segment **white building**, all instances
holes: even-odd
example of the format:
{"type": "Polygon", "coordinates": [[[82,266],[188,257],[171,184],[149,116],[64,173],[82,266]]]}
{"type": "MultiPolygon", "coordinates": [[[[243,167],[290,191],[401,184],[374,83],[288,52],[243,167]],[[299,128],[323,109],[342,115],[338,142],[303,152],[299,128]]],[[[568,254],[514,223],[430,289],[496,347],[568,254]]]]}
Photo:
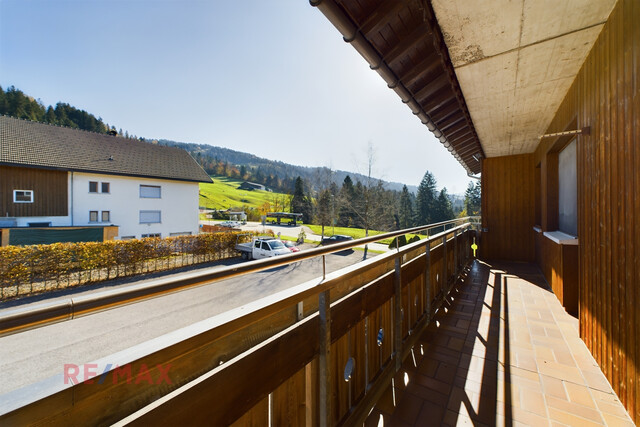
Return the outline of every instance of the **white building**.
{"type": "Polygon", "coordinates": [[[165,237],[175,235],[196,234],[199,228],[198,215],[199,182],[212,182],[206,173],[185,150],[160,145],[0,116],[0,227],[95,227],[118,226],[116,238],[165,237]]]}

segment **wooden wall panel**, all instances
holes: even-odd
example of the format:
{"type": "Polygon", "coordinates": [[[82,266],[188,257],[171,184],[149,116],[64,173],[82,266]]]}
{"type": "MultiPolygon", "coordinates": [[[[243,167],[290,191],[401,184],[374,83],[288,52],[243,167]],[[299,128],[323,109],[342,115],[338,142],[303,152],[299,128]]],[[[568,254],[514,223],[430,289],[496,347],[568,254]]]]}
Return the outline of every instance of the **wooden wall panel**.
{"type": "Polygon", "coordinates": [[[535,222],[535,177],[534,158],[533,154],[520,155],[491,158],[483,160],[482,184],[482,228],[488,231],[482,233],[481,240],[479,247],[482,257],[489,259],[523,261],[531,262],[535,260],[535,248],[533,227],[535,222]]]}
{"type": "MultiPolygon", "coordinates": [[[[637,219],[640,215],[640,86],[640,3],[635,0],[620,0],[614,9],[548,129],[548,133],[564,130],[569,123],[575,120],[577,128],[590,126],[590,134],[577,136],[578,176],[579,292],[580,332],[582,337],[621,400],[636,423],[640,422],[640,284],[640,225],[637,219]]],[[[557,141],[550,139],[542,141],[535,153],[536,164],[544,159],[557,141]]]]}
{"type": "Polygon", "coordinates": [[[0,216],[18,217],[31,216],[68,216],[67,189],[67,172],[40,169],[0,166],[0,216]],[[13,203],[13,190],[34,190],[34,203],[13,203]]]}
{"type": "Polygon", "coordinates": [[[539,240],[541,260],[539,264],[547,282],[560,302],[568,313],[578,316],[578,247],[575,245],[560,245],[542,235],[536,238],[539,240]]]}

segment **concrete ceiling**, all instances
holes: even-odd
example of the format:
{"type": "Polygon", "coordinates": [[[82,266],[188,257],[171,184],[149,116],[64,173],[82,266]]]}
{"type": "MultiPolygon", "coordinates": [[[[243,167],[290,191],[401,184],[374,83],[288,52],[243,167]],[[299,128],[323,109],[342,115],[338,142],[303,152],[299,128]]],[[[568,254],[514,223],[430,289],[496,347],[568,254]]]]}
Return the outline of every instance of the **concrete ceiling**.
{"type": "Polygon", "coordinates": [[[533,152],[538,144],[540,135],[544,134],[615,5],[616,0],[494,0],[490,2],[462,0],[432,0],[432,4],[469,111],[486,157],[492,157],[533,152]]]}

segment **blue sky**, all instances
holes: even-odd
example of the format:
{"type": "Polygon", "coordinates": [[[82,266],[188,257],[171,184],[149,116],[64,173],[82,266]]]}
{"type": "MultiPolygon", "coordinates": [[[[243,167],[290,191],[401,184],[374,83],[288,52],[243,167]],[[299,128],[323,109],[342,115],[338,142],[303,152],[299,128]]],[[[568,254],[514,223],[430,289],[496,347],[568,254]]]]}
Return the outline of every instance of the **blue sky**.
{"type": "Polygon", "coordinates": [[[461,166],[397,97],[318,10],[310,6],[307,0],[233,1],[209,0],[131,0],[127,1],[81,0],[0,0],[0,84],[5,89],[11,84],[48,105],[63,101],[101,117],[106,122],[138,136],[208,144],[226,147],[293,164],[366,172],[366,147],[371,143],[375,153],[373,175],[386,180],[418,185],[427,169],[435,175],[439,187],[446,186],[450,193],[463,193],[470,180],[461,166]]]}

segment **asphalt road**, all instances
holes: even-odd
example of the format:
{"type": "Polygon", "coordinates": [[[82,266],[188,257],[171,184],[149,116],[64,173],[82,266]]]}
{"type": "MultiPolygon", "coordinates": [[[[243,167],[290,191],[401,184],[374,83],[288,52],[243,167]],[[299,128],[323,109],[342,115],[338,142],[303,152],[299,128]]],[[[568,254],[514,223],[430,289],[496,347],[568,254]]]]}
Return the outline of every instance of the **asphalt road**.
{"type": "MultiPolygon", "coordinates": [[[[287,288],[321,276],[322,272],[321,257],[261,272],[221,281],[79,318],[0,338],[0,401],[5,393],[62,373],[65,364],[85,364],[146,341],[287,288]]],[[[334,271],[362,260],[362,251],[355,251],[348,254],[332,254],[327,256],[327,271],[334,271]]],[[[14,308],[0,305],[0,311],[14,308]]]]}

